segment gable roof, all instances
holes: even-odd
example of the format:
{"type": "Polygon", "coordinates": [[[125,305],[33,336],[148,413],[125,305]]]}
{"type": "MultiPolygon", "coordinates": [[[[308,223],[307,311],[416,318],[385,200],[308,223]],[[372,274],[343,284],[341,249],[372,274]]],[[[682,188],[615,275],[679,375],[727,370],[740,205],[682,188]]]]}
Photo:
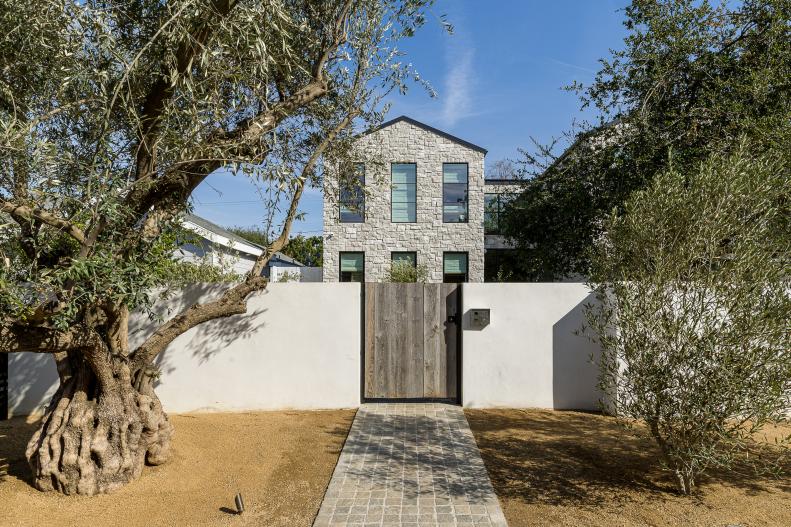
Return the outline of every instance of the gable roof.
{"type": "MultiPolygon", "coordinates": [[[[233,249],[242,252],[256,256],[262,254],[265,248],[225,229],[218,225],[194,214],[185,214],[183,223],[185,227],[210,241],[233,249]],[[191,228],[190,223],[200,229],[191,228]]],[[[285,262],[291,263],[297,266],[305,266],[302,263],[280,252],[276,252],[271,259],[278,259],[285,262]]]]}
{"type": "Polygon", "coordinates": [[[402,115],[391,120],[387,121],[376,127],[362,134],[363,135],[367,135],[400,122],[406,122],[417,127],[440,136],[486,155],[488,151],[484,148],[469,142],[443,131],[421,122],[404,115],[402,115]]]}

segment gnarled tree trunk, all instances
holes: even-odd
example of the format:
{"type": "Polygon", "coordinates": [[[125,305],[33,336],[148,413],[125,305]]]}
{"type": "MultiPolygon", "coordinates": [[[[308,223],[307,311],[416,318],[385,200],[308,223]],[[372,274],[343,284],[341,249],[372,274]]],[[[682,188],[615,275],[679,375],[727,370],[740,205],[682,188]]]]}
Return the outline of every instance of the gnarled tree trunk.
{"type": "Polygon", "coordinates": [[[128,362],[124,359],[113,360],[104,348],[97,349],[70,356],[69,352],[56,354],[61,383],[37,431],[29,442],[26,454],[35,477],[35,486],[42,491],[56,490],[66,494],[91,495],[110,492],[139,477],[145,464],[157,465],[165,462],[169,456],[172,427],[151,385],[150,377],[144,369],[133,380],[128,362]],[[96,372],[95,363],[109,368],[105,371],[96,372]],[[85,356],[94,358],[86,361],[85,356]]]}

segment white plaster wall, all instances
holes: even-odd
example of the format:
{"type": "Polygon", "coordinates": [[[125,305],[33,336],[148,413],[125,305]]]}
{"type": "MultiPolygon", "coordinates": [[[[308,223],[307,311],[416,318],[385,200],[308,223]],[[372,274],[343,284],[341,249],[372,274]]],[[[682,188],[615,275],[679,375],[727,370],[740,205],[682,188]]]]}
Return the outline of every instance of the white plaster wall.
{"type": "Polygon", "coordinates": [[[598,357],[599,348],[585,336],[575,334],[584,324],[584,304],[596,301],[586,285],[579,283],[488,283],[484,284],[463,284],[463,358],[462,397],[464,406],[481,408],[496,407],[575,409],[598,410],[601,393],[596,389],[597,369],[590,361],[591,356],[598,357]],[[473,308],[490,308],[490,324],[482,330],[469,329],[469,310],[473,308]]]}
{"type": "Polygon", "coordinates": [[[319,267],[286,267],[272,266],[270,269],[270,282],[276,282],[281,281],[285,275],[289,278],[284,281],[309,282],[322,282],[323,268],[319,267]]]}
{"type": "MultiPolygon", "coordinates": [[[[180,336],[156,361],[162,372],[156,390],[167,412],[264,410],[275,409],[322,409],[357,407],[360,401],[360,284],[276,283],[248,300],[248,314],[206,323],[180,336]]],[[[50,356],[37,354],[11,354],[9,368],[10,413],[18,416],[43,410],[57,386],[57,375],[50,356]]],[[[157,305],[158,311],[166,320],[197,300],[205,301],[215,297],[223,286],[212,284],[196,284],[181,294],[157,305]]],[[[137,314],[130,321],[130,345],[135,346],[142,342],[155,326],[147,317],[137,314]]]]}
{"type": "Polygon", "coordinates": [[[391,264],[391,251],[416,251],[419,265],[426,265],[429,273],[428,282],[441,283],[443,278],[443,251],[468,252],[468,276],[470,282],[483,282],[484,248],[483,218],[484,170],[484,154],[478,151],[405,121],[400,121],[361,138],[357,145],[363,159],[374,158],[373,162],[365,162],[365,185],[366,189],[365,218],[364,223],[339,223],[338,186],[332,181],[326,181],[323,213],[324,225],[324,282],[335,282],[339,280],[339,251],[363,251],[365,255],[365,281],[372,282],[384,281],[391,264]],[[443,199],[442,170],[443,163],[462,163],[468,163],[468,223],[443,223],[443,199]],[[391,163],[416,163],[416,223],[392,223],[391,218],[391,163]]]}

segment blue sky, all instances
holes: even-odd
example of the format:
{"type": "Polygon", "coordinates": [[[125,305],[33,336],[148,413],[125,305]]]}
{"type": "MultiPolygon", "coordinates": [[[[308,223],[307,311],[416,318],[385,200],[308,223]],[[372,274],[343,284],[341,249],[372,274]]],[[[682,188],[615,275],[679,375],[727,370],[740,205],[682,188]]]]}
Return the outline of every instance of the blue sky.
{"type": "MultiPolygon", "coordinates": [[[[622,25],[624,0],[438,0],[432,10],[435,16],[446,14],[456,30],[450,36],[433,19],[413,37],[400,46],[422,77],[429,80],[439,95],[433,99],[419,86],[413,86],[405,96],[392,96],[389,118],[407,115],[488,149],[487,166],[500,159],[518,157],[518,148],[530,148],[531,136],[544,143],[570,129],[574,121],[593,115],[580,113],[577,95],[560,89],[576,80],[587,85],[593,80],[600,58],[609,56],[609,49],[621,48],[626,31],[622,25]]],[[[242,176],[216,172],[193,193],[195,213],[223,226],[261,226],[266,213],[253,185],[242,176]]],[[[312,189],[303,196],[300,208],[305,214],[304,220],[295,222],[292,232],[308,235],[320,234],[322,229],[322,197],[318,190],[312,189]]]]}

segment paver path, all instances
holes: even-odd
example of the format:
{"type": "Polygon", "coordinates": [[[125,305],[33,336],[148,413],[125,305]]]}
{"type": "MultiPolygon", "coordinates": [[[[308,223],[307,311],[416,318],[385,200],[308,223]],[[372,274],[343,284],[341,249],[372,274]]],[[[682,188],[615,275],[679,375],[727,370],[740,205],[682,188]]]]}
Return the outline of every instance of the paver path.
{"type": "Polygon", "coordinates": [[[467,421],[460,407],[442,404],[406,404],[364,404],[357,413],[314,524],[318,527],[341,525],[370,526],[507,526],[506,522],[467,421]]]}

